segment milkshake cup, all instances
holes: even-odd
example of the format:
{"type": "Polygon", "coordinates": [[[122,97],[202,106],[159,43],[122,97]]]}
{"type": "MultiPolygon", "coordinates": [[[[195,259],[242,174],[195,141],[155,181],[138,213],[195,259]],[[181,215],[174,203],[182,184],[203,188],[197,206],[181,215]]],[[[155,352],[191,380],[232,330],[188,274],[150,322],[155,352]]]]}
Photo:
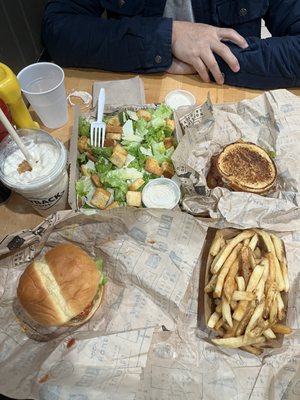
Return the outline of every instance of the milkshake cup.
{"type": "Polygon", "coordinates": [[[0,144],[0,179],[7,187],[23,196],[41,216],[45,216],[49,215],[59,210],[65,209],[67,204],[68,184],[67,161],[67,151],[62,142],[43,131],[39,129],[20,129],[17,132],[33,158],[32,170],[22,172],[21,164],[24,160],[24,156],[12,138],[8,135],[0,144]]]}

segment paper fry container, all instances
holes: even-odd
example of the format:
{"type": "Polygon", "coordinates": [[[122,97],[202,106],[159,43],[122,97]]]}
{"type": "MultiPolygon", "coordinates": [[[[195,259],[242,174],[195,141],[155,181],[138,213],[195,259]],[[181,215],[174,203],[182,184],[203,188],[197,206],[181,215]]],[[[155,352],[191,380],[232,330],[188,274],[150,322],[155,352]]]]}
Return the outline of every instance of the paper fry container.
{"type": "MultiPolygon", "coordinates": [[[[199,296],[198,307],[198,314],[199,328],[207,333],[209,340],[218,336],[216,331],[207,327],[208,321],[211,315],[215,310],[215,299],[212,292],[210,293],[205,293],[205,287],[209,282],[212,276],[211,269],[211,264],[214,257],[209,254],[209,251],[216,232],[216,229],[209,228],[207,234],[203,249],[201,263],[203,267],[202,267],[200,275],[199,296]]],[[[276,339],[268,340],[259,346],[265,348],[278,348],[282,346],[284,335],[282,334],[276,334],[276,339]]],[[[232,229],[223,229],[222,231],[225,241],[227,241],[236,236],[242,230],[232,229]]],[[[285,318],[278,322],[282,324],[286,324],[286,314],[288,306],[288,293],[281,291],[280,293],[284,304],[285,318]]],[[[266,250],[260,237],[259,240],[259,246],[265,253],[266,250]]],[[[241,276],[240,267],[237,275],[241,276]]],[[[221,347],[224,349],[231,349],[228,347],[221,347]]]]}

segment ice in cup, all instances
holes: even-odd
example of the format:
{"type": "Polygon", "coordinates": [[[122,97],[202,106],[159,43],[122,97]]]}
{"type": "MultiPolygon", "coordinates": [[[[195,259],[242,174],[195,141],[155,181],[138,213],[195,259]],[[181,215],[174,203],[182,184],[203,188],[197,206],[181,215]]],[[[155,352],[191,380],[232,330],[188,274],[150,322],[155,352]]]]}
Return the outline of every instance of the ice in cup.
{"type": "Polygon", "coordinates": [[[45,62],[31,64],[19,72],[17,76],[23,93],[42,122],[46,127],[54,129],[62,126],[68,121],[68,115],[67,100],[64,83],[64,72],[62,68],[53,63],[45,62]]]}
{"type": "Polygon", "coordinates": [[[23,196],[33,207],[40,215],[45,216],[66,208],[68,189],[67,156],[67,151],[63,143],[40,129],[21,129],[17,132],[30,153],[33,159],[31,171],[20,172],[22,162],[24,162],[24,156],[14,140],[8,135],[0,144],[0,179],[7,187],[23,196]]]}

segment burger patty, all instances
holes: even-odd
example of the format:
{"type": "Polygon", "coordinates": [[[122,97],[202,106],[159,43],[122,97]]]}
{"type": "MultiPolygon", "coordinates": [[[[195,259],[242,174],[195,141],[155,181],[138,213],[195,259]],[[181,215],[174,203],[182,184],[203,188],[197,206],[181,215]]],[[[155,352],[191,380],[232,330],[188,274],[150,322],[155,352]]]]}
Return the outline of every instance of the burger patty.
{"type": "Polygon", "coordinates": [[[92,302],[87,305],[79,314],[71,319],[70,322],[78,322],[82,321],[88,316],[97,300],[98,300],[100,291],[101,285],[99,285],[97,292],[92,302]]]}

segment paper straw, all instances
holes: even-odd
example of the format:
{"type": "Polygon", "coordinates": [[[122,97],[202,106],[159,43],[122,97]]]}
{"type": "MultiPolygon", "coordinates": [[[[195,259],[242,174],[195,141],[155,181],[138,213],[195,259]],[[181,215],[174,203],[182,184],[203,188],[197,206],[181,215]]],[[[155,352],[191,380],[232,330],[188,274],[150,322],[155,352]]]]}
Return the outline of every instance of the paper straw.
{"type": "Polygon", "coordinates": [[[32,169],[32,163],[34,163],[34,161],[31,155],[26,147],[9,121],[3,112],[1,108],[0,109],[0,120],[8,132],[14,140],[20,149],[24,156],[27,161],[31,167],[32,169]]]}

